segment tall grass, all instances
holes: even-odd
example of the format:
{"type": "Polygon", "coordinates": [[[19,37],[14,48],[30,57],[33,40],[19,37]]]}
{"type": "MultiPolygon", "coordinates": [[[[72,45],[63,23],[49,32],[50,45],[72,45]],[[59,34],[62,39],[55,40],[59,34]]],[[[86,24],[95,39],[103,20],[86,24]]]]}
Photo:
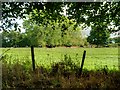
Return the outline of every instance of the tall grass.
{"type": "Polygon", "coordinates": [[[49,69],[44,67],[45,66],[37,66],[35,70],[36,71],[32,71],[31,63],[29,59],[30,58],[25,58],[26,60],[22,62],[19,62],[19,59],[15,58],[16,62],[12,63],[12,61],[10,61],[10,57],[6,55],[2,58],[2,66],[3,66],[2,70],[3,76],[2,74],[3,83],[2,81],[3,88],[18,88],[23,89],[30,88],[28,89],[39,88],[37,89],[46,88],[108,88],[106,89],[112,88],[116,88],[120,89],[120,71],[118,70],[109,70],[106,65],[104,68],[95,69],[97,70],[92,70],[84,69],[81,76],[79,77],[78,78],[79,69],[80,67],[76,64],[75,64],[71,58],[71,56],[65,54],[63,60],[59,61],[60,62],[55,62],[52,64],[51,65],[49,69]],[[9,62],[7,61],[9,58],[9,62]]]}

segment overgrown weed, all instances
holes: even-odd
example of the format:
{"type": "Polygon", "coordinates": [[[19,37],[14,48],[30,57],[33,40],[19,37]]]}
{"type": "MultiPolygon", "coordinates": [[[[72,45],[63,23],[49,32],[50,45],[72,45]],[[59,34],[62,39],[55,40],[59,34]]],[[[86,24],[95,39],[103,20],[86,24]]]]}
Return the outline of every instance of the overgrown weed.
{"type": "Polygon", "coordinates": [[[37,66],[34,72],[31,67],[32,65],[30,61],[29,63],[29,58],[26,58],[26,62],[20,63],[19,60],[13,64],[11,64],[6,61],[8,57],[6,56],[2,58],[2,75],[2,84],[3,88],[31,88],[29,89],[36,88],[108,88],[106,89],[112,88],[116,88],[120,89],[120,71],[114,70],[109,70],[106,66],[97,70],[89,70],[84,68],[82,74],[79,78],[75,76],[78,72],[79,74],[79,69],[80,67],[76,65],[73,61],[70,56],[66,55],[65,55],[63,60],[61,60],[61,62],[54,63],[51,67],[51,69],[44,68],[43,66],[37,66]]]}

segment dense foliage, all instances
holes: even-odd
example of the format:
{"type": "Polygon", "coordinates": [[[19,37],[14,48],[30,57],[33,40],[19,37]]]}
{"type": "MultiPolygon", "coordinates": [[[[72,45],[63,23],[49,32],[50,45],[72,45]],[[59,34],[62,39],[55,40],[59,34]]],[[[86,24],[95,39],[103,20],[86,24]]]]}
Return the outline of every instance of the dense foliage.
{"type": "MultiPolygon", "coordinates": [[[[92,28],[91,33],[89,38],[88,36],[88,42],[92,44],[102,45],[106,43],[109,37],[109,34],[114,31],[116,26],[117,28],[116,32],[120,27],[120,21],[119,23],[120,15],[120,3],[118,2],[41,2],[3,2],[2,5],[2,12],[3,10],[2,17],[3,21],[2,22],[2,27],[0,27],[4,30],[6,30],[6,28],[13,26],[17,29],[20,28],[16,26],[18,26],[18,24],[15,20],[15,18],[23,18],[21,19],[27,18],[28,15],[31,15],[30,19],[34,21],[38,25],[48,26],[49,28],[50,23],[54,28],[56,24],[52,23],[52,25],[49,21],[57,23],[56,22],[56,21],[60,23],[63,22],[64,22],[62,13],[63,11],[63,7],[67,7],[66,10],[66,17],[68,17],[70,21],[72,19],[76,22],[78,22],[74,25],[74,29],[75,28],[81,24],[83,24],[83,28],[87,26],[87,27],[89,26],[92,28]],[[114,27],[109,27],[113,25],[114,27]],[[95,33],[96,35],[93,34],[95,33]],[[97,38],[96,36],[97,34],[97,38]]],[[[64,24],[62,29],[65,29],[64,24]]],[[[64,32],[64,31],[65,30],[61,31],[64,32]]],[[[36,41],[35,43],[37,43],[36,41]]]]}
{"type": "Polygon", "coordinates": [[[12,30],[8,32],[4,31],[1,33],[2,39],[2,47],[15,47],[19,46],[23,47],[28,46],[30,45],[30,41],[28,37],[27,37],[25,33],[21,33],[17,31],[12,30]]]}
{"type": "MultiPolygon", "coordinates": [[[[39,47],[38,46],[42,47],[47,46],[47,47],[64,46],[68,46],[66,47],[75,46],[82,46],[86,45],[86,47],[88,43],[87,43],[86,39],[83,39],[81,33],[81,28],[80,26],[75,28],[74,27],[75,24],[77,23],[72,20],[67,19],[69,18],[63,16],[60,24],[59,20],[54,21],[54,22],[50,20],[47,20],[49,24],[47,26],[42,24],[39,24],[39,25],[34,22],[36,21],[31,20],[31,15],[28,15],[29,19],[25,20],[24,21],[23,26],[25,30],[25,33],[21,33],[18,31],[10,30],[12,31],[3,31],[2,34],[2,46],[4,47],[17,46],[21,47],[26,46],[35,46],[39,47]]],[[[46,22],[46,20],[43,21],[46,22]]]]}
{"type": "Polygon", "coordinates": [[[61,2],[42,2],[44,3],[38,2],[3,2],[2,4],[2,8],[3,14],[2,12],[2,17],[6,22],[3,23],[3,25],[8,26],[11,24],[11,20],[12,19],[8,20],[8,17],[12,17],[16,18],[18,17],[22,18],[26,18],[26,15],[30,15],[28,14],[33,13],[33,18],[31,18],[37,22],[42,23],[43,20],[44,22],[44,18],[50,19],[53,20],[57,20],[58,16],[60,20],[61,15],[62,17],[61,13],[64,10],[61,8],[65,7],[66,4],[68,8],[66,9],[68,17],[76,20],[78,25],[78,23],[86,23],[88,26],[93,25],[98,25],[102,26],[103,24],[108,25],[112,22],[113,22],[115,26],[119,26],[119,15],[120,3],[118,2],[65,2],[67,3],[61,2]],[[32,11],[36,9],[37,10],[38,16],[34,16],[34,11],[32,11]],[[41,10],[42,10],[45,15],[45,17],[42,17],[41,13],[38,12],[41,10]],[[9,22],[8,23],[8,24],[5,23],[9,22]]]}
{"type": "Polygon", "coordinates": [[[87,41],[92,44],[96,44],[97,46],[102,45],[100,46],[107,45],[108,45],[109,41],[109,39],[108,39],[110,35],[109,31],[107,30],[105,30],[105,28],[98,26],[92,28],[95,28],[91,30],[90,35],[89,37],[88,35],[87,41]]]}

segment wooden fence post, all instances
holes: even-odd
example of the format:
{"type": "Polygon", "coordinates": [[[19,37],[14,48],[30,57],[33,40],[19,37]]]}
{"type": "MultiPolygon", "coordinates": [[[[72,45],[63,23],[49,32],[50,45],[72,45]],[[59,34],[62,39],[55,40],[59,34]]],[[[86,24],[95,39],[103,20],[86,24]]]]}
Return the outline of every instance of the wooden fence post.
{"type": "Polygon", "coordinates": [[[80,77],[82,73],[82,69],[83,67],[86,54],[86,53],[85,49],[83,55],[82,60],[81,67],[79,71],[79,75],[80,77]]]}
{"type": "Polygon", "coordinates": [[[34,48],[35,47],[31,46],[31,51],[32,63],[33,71],[35,71],[35,65],[34,52],[34,48]]]}

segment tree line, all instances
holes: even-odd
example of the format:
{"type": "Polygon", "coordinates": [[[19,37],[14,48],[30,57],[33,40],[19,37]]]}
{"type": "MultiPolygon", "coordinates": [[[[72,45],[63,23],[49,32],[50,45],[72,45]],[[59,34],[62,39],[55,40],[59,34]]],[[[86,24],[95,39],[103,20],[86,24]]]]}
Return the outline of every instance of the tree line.
{"type": "Polygon", "coordinates": [[[7,31],[3,31],[2,34],[2,46],[5,47],[11,47],[15,46],[20,47],[32,46],[41,47],[49,47],[64,46],[68,47],[75,46],[84,46],[88,44],[87,40],[84,38],[82,38],[81,32],[81,28],[80,26],[76,28],[74,28],[74,26],[76,22],[75,22],[72,20],[67,19],[69,18],[63,17],[63,21],[60,23],[59,24],[58,20],[55,22],[51,22],[49,19],[49,25],[45,26],[36,24],[35,22],[30,20],[31,19],[25,20],[24,19],[23,27],[25,28],[25,32],[23,33],[22,33],[18,31],[13,30],[7,31]]]}
{"type": "MultiPolygon", "coordinates": [[[[108,43],[110,35],[110,33],[116,31],[120,29],[120,21],[119,23],[120,17],[120,2],[41,2],[2,2],[2,26],[0,27],[3,31],[8,32],[14,32],[11,30],[12,29],[8,30],[7,29],[13,26],[15,27],[15,33],[18,29],[20,32],[20,29],[17,22],[16,22],[15,18],[28,19],[28,21],[26,21],[26,25],[24,22],[24,28],[26,29],[25,36],[24,34],[20,34],[22,38],[24,37],[29,43],[29,45],[35,44],[35,46],[42,45],[40,46],[48,45],[53,46],[66,45],[70,46],[72,41],[72,43],[74,45],[73,40],[74,41],[76,41],[75,45],[81,45],[80,42],[78,44],[79,39],[71,40],[75,38],[80,35],[72,34],[77,32],[79,32],[75,30],[77,29],[81,23],[83,25],[82,28],[89,27],[93,28],[92,29],[90,33],[90,35],[87,39],[87,41],[91,44],[95,44],[98,46],[102,46],[108,43]],[[63,11],[63,7],[67,7],[66,10],[66,17],[60,13],[64,12],[63,11]],[[74,25],[71,25],[71,19],[74,23],[74,25]],[[116,26],[118,28],[115,30],[116,26]],[[31,42],[35,41],[34,42],[34,43],[31,42]],[[115,27],[110,27],[113,26],[115,27]]],[[[14,40],[12,40],[15,44],[19,42],[14,40]]],[[[79,36],[81,42],[85,40],[81,40],[81,36],[80,38],[79,36]]],[[[10,43],[11,40],[6,41],[10,43]]]]}
{"type": "MultiPolygon", "coordinates": [[[[119,38],[111,39],[109,38],[110,34],[109,31],[105,30],[100,33],[94,32],[93,33],[93,29],[90,33],[90,36],[86,37],[86,38],[82,36],[81,32],[82,30],[82,26],[78,26],[75,28],[76,23],[73,19],[69,19],[65,16],[63,16],[62,20],[61,18],[61,23],[57,20],[53,22],[50,19],[47,26],[42,24],[36,24],[35,21],[31,20],[30,18],[26,20],[24,20],[23,25],[24,30],[25,28],[25,32],[23,33],[19,31],[12,30],[8,31],[3,31],[0,35],[2,35],[2,47],[28,47],[32,46],[39,47],[49,47],[49,48],[61,46],[72,47],[70,46],[87,47],[90,45],[104,46],[109,44],[113,42],[110,41],[115,41],[115,43],[120,43],[119,38]],[[96,39],[93,39],[94,38],[96,39]]],[[[102,31],[100,29],[99,27],[98,31],[102,31]]],[[[95,28],[94,30],[96,30],[95,28]]]]}

